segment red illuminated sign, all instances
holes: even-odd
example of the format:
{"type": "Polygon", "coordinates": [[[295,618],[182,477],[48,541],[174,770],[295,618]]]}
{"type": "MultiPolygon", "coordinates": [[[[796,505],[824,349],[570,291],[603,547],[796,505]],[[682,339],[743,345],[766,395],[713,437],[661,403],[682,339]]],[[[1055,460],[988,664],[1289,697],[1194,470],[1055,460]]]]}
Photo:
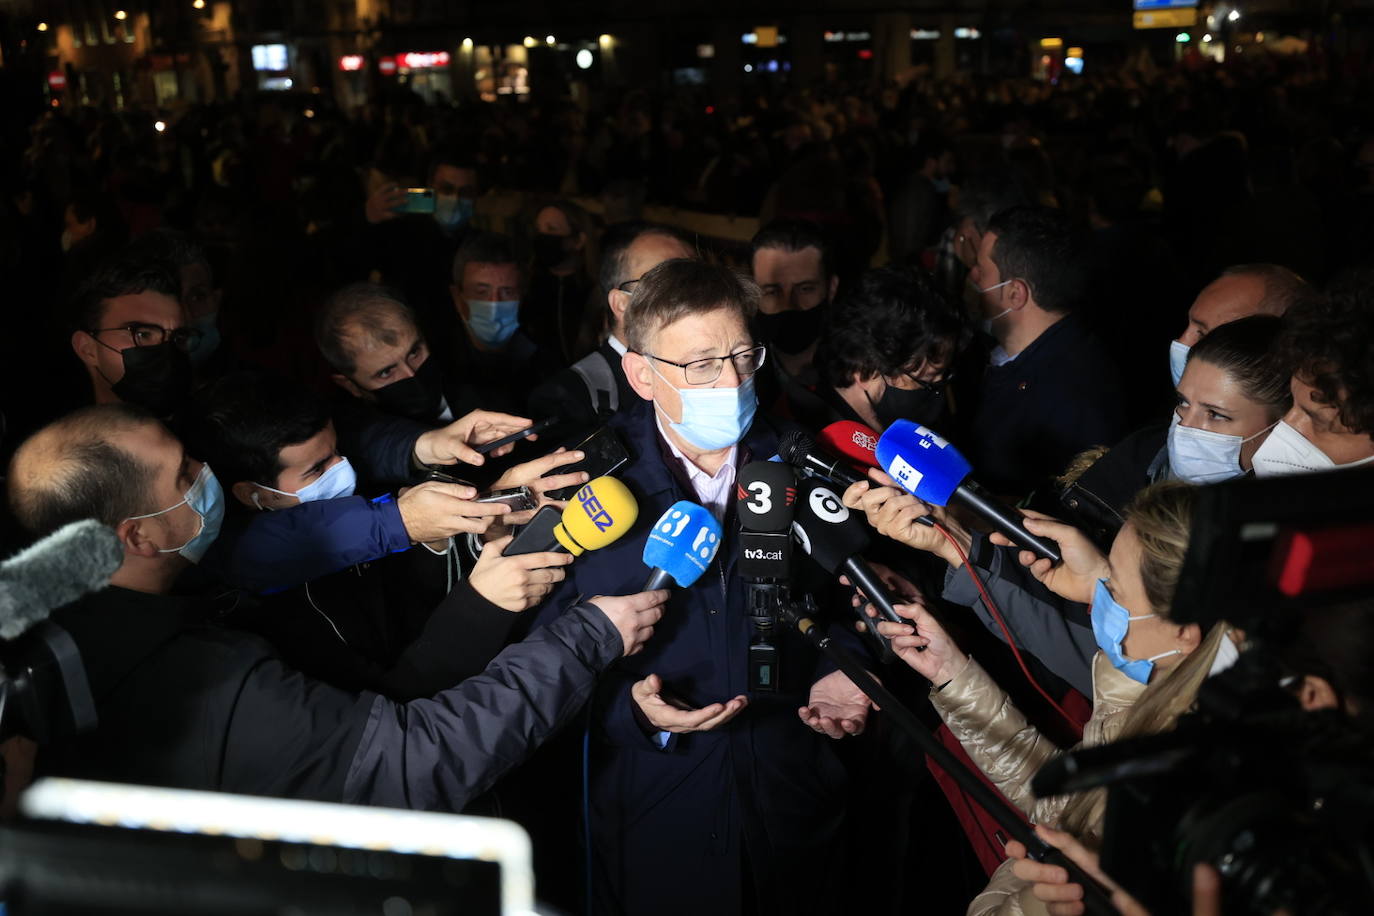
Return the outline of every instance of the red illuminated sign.
{"type": "Polygon", "coordinates": [[[48,74],[47,79],[48,84],[51,90],[58,91],[65,90],[68,82],[65,74],[60,71],[54,71],[48,74]]]}
{"type": "Polygon", "coordinates": [[[397,56],[397,61],[399,65],[408,69],[429,69],[448,66],[450,62],[450,54],[444,50],[435,52],[406,52],[397,56]]]}
{"type": "Polygon", "coordinates": [[[393,57],[383,57],[378,60],[378,68],[380,73],[387,76],[394,75],[397,70],[397,60],[393,57]]]}
{"type": "Polygon", "coordinates": [[[363,69],[365,61],[364,56],[353,54],[341,56],[338,61],[339,69],[346,72],[359,71],[363,69]]]}

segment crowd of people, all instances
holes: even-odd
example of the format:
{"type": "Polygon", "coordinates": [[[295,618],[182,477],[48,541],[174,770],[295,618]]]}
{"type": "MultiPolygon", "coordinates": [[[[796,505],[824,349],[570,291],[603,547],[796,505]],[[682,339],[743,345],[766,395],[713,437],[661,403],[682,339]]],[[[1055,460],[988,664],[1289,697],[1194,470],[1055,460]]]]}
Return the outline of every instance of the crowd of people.
{"type": "MultiPolygon", "coordinates": [[[[511,817],[532,833],[541,896],[570,913],[1081,912],[1063,871],[1034,862],[885,719],[853,681],[796,633],[777,633],[781,680],[765,689],[749,680],[753,622],[737,558],[736,472],[777,455],[784,436],[848,420],[878,432],[910,420],[954,442],[986,488],[1024,511],[1028,531],[1058,542],[1062,560],[1038,559],[961,511],[927,504],[876,468],[842,498],[877,534],[869,555],[907,623],[882,620],[848,586],[799,569],[832,631],[1035,824],[1089,866],[1105,835],[1101,793],[1037,800],[1030,777],[1063,750],[1167,731],[1247,648],[1247,633],[1223,620],[1205,628],[1171,616],[1202,486],[1374,465],[1374,265],[1368,232],[1374,124],[1360,122],[1361,84],[1314,57],[1161,71],[1142,65],[1064,84],[913,78],[875,89],[792,91],[716,100],[630,91],[595,118],[574,104],[424,106],[413,96],[379,100],[352,116],[269,97],[185,111],[158,133],[137,113],[49,112],[5,137],[7,188],[0,223],[13,318],[5,346],[6,547],[17,548],[85,518],[111,527],[125,552],[109,586],[53,614],[79,647],[99,716],[95,729],[38,746],[10,741],[6,759],[35,773],[511,817]],[[506,552],[536,514],[608,470],[633,494],[639,522],[602,550],[506,552]],[[723,527],[713,566],[690,587],[643,591],[648,528],[681,499],[702,505],[723,527]],[[760,217],[758,234],[738,247],[638,217],[645,200],[760,217]],[[519,232],[484,229],[484,204],[493,188],[527,194],[519,232]],[[598,469],[584,444],[609,433],[626,460],[598,469]],[[531,504],[488,497],[524,487],[531,504]]],[[[1367,598],[1305,614],[1283,662],[1296,704],[1369,728],[1374,607],[1367,598]]]]}

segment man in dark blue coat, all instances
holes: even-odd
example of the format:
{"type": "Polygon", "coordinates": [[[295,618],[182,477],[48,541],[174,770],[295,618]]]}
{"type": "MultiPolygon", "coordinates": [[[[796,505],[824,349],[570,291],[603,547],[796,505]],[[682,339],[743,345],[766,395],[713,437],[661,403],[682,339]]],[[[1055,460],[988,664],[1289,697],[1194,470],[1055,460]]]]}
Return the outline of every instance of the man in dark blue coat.
{"type": "Polygon", "coordinates": [[[834,843],[842,814],[843,771],[826,738],[862,732],[870,702],[792,632],[779,635],[782,677],[776,692],[753,692],[747,682],[747,652],[753,630],[746,613],[745,585],[735,571],[739,540],[733,510],[736,468],[775,455],[778,434],[756,411],[753,377],[765,358],[748,331],[748,317],[757,304],[758,288],[727,269],[692,260],[671,260],[649,272],[636,289],[626,317],[626,377],[643,402],[625,407],[611,422],[633,457],[617,474],[640,502],[637,528],[608,548],[581,557],[540,613],[539,624],[557,617],[571,595],[641,587],[647,572],[640,559],[648,530],[668,507],[683,498],[703,505],[722,521],[724,534],[715,562],[693,586],[673,592],[657,637],[640,656],[608,673],[599,685],[591,716],[590,799],[594,913],[824,913],[836,911],[834,843]]]}
{"type": "Polygon", "coordinates": [[[981,399],[961,443],[973,464],[978,480],[994,491],[1018,499],[1063,472],[1070,459],[1087,448],[1115,444],[1125,433],[1126,410],[1119,376],[1101,344],[1072,312],[1084,296],[1087,251],[1063,214],[1047,208],[1013,207],[994,216],[983,236],[970,279],[979,293],[985,329],[996,341],[982,383],[981,399]]]}

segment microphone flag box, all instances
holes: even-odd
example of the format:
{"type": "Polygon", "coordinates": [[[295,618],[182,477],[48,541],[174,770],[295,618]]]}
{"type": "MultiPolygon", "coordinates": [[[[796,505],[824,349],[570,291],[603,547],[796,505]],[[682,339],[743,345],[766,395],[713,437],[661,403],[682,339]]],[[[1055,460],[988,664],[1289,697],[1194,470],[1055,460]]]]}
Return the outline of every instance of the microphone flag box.
{"type": "Polygon", "coordinates": [[[643,563],[651,569],[660,569],[670,574],[679,586],[686,587],[694,583],[709,567],[719,548],[721,540],[721,527],[709,511],[699,505],[684,500],[676,503],[663,514],[651,530],[644,547],[643,563]]]}
{"type": "Polygon", "coordinates": [[[956,490],[972,470],[971,464],[946,440],[933,431],[909,420],[897,420],[883,433],[878,442],[876,452],[880,465],[904,489],[926,502],[945,507],[956,490]]]}
{"type": "Polygon", "coordinates": [[[789,533],[769,533],[744,531],[740,533],[741,547],[738,574],[746,579],[787,580],[791,561],[792,540],[789,533]]]}

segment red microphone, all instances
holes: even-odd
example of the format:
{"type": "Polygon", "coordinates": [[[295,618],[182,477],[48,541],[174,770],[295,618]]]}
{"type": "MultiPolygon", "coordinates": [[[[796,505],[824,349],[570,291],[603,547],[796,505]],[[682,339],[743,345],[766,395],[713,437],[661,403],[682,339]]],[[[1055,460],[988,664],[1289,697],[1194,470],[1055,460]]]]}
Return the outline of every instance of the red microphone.
{"type": "Polygon", "coordinates": [[[842,457],[861,475],[866,475],[867,469],[881,467],[875,452],[879,434],[868,426],[854,421],[838,421],[827,426],[820,431],[817,437],[818,444],[828,451],[842,457]]]}

